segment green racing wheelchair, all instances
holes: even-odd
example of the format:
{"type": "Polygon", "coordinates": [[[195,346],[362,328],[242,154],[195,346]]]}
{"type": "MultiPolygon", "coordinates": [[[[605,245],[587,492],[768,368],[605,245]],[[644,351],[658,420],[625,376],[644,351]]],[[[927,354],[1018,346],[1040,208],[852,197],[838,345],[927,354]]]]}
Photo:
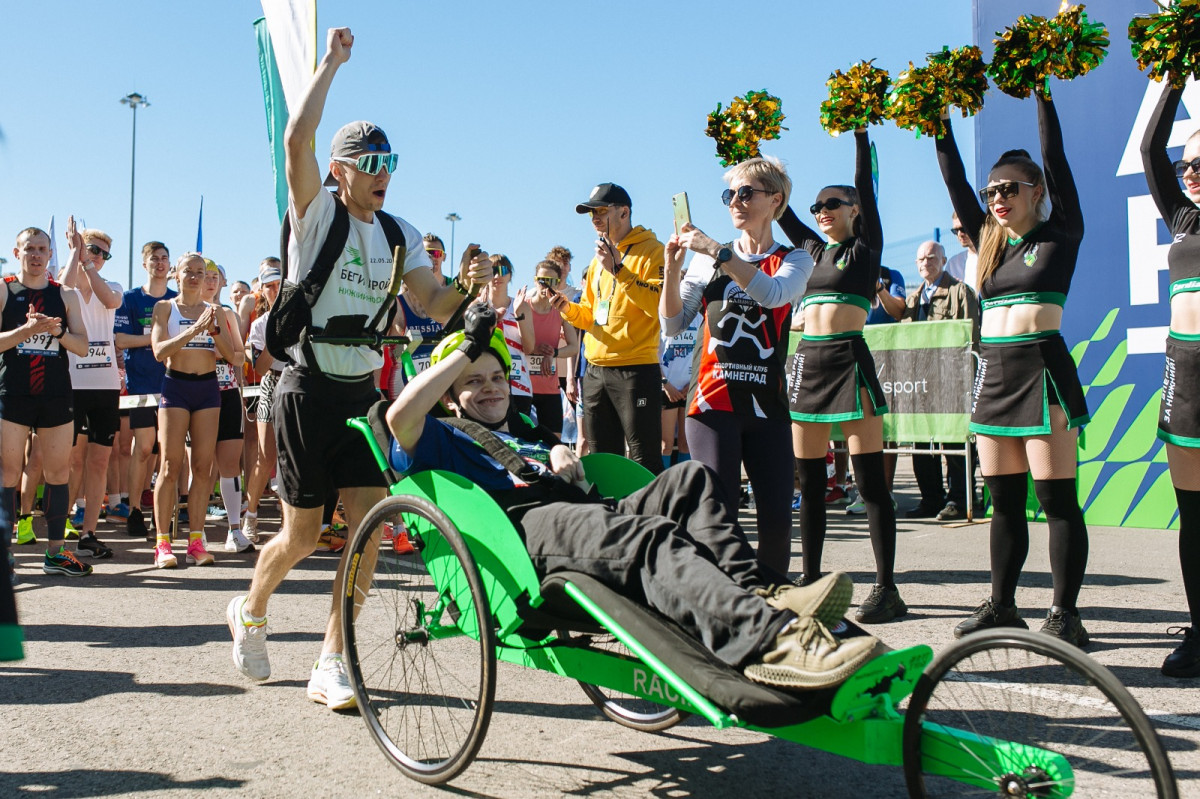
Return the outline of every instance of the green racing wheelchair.
{"type": "MultiPolygon", "coordinates": [[[[792,694],[750,681],[661,616],[582,574],[561,573],[539,581],[516,527],[484,490],[452,472],[432,471],[399,477],[391,470],[382,413],[348,422],[366,437],[390,484],[389,496],[373,507],[351,538],[340,597],[350,678],[362,717],[383,754],[406,776],[429,785],[448,782],[469,766],[489,729],[499,661],[573,678],[605,717],[647,733],[663,730],[695,715],[720,728],[743,727],[864,762],[902,766],[910,796],[1093,797],[1103,796],[1178,797],[1175,778],[1157,733],[1135,699],[1108,670],[1081,652],[1047,635],[1012,629],[987,631],[957,641],[936,657],[927,645],[882,652],[837,688],[792,694]]],[[[584,459],[586,474],[605,496],[623,497],[650,481],[651,473],[625,458],[595,453],[584,459]]],[[[864,633],[846,621],[835,632],[842,637],[864,633]]]]}

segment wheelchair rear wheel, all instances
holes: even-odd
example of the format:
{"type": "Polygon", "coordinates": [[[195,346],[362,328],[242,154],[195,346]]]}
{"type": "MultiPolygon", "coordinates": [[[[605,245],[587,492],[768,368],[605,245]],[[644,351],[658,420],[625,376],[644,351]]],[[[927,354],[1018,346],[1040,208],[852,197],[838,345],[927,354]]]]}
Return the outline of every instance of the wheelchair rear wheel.
{"type": "Polygon", "coordinates": [[[1000,796],[1005,797],[1178,797],[1176,782],[1158,736],[1136,700],[1111,672],[1076,648],[1044,633],[999,628],[964,637],[935,658],[917,683],[905,714],[903,736],[904,769],[910,797],[1000,796]]]}
{"type": "Polygon", "coordinates": [[[441,510],[423,498],[394,495],[381,501],[368,514],[353,537],[341,592],[343,627],[353,688],[362,715],[377,745],[394,765],[412,779],[431,784],[445,783],[463,771],[477,754],[487,731],[494,701],[496,672],[495,637],[489,607],[478,570],[459,532],[441,510]]]}
{"type": "MultiPolygon", "coordinates": [[[[688,717],[688,712],[637,697],[580,681],[579,685],[589,699],[606,717],[625,727],[644,732],[659,732],[675,726],[688,717]]],[[[577,642],[585,643],[588,647],[621,656],[631,656],[630,652],[620,641],[610,634],[581,634],[560,633],[577,642]]]]}

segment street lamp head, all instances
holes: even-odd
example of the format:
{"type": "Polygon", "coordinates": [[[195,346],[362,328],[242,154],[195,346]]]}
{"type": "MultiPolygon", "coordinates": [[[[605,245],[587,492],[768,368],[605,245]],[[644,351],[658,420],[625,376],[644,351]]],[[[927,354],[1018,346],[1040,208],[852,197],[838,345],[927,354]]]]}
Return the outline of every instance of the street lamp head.
{"type": "Polygon", "coordinates": [[[445,219],[454,223],[461,220],[461,218],[456,212],[452,212],[446,216],[445,219]]]}
{"type": "Polygon", "coordinates": [[[134,92],[120,99],[120,102],[129,106],[135,110],[140,106],[144,107],[150,105],[147,99],[139,93],[134,92]]]}

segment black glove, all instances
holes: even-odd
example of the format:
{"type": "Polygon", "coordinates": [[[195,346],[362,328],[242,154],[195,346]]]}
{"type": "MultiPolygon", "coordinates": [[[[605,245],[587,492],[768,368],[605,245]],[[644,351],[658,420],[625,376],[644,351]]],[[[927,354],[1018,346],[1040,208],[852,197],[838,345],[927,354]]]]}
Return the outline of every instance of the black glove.
{"type": "Polygon", "coordinates": [[[473,362],[488,348],[493,331],[496,325],[496,312],[489,303],[483,300],[470,303],[463,315],[463,329],[465,337],[460,348],[473,362]]]}

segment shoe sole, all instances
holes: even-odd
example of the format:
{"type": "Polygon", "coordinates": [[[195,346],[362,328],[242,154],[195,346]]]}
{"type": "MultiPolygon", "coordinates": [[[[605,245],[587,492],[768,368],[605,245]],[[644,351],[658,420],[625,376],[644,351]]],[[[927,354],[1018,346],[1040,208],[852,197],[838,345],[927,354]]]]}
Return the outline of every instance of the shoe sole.
{"type": "Polygon", "coordinates": [[[842,683],[857,671],[864,664],[870,660],[874,652],[873,648],[865,651],[858,657],[830,671],[817,673],[804,672],[779,666],[763,664],[752,664],[744,669],[744,675],[752,681],[783,689],[800,690],[817,690],[836,686],[842,683]]]}
{"type": "Polygon", "coordinates": [[[348,699],[338,703],[330,703],[324,693],[313,689],[308,689],[306,693],[308,698],[317,703],[325,705],[331,710],[335,711],[353,709],[357,708],[356,700],[352,694],[348,699]]]}
{"type": "Polygon", "coordinates": [[[860,612],[855,614],[855,622],[865,624],[873,624],[884,623],[906,615],[908,611],[907,606],[901,601],[897,607],[891,607],[884,610],[875,615],[863,614],[860,612]]]}
{"type": "MultiPolygon", "coordinates": [[[[808,612],[829,629],[836,626],[842,619],[852,600],[853,594],[853,583],[849,576],[841,572],[833,572],[806,586],[789,590],[802,590],[816,585],[823,581],[829,581],[823,594],[818,594],[808,602],[808,612]]],[[[798,614],[805,608],[798,609],[787,605],[781,600],[769,600],[768,604],[777,609],[789,610],[798,614]]]]}
{"type": "Polygon", "coordinates": [[[207,559],[199,560],[191,556],[185,556],[185,560],[188,565],[205,566],[214,564],[215,560],[211,555],[207,559]]]}
{"type": "Polygon", "coordinates": [[[1029,630],[1028,623],[1023,619],[1019,618],[1014,621],[996,624],[982,626],[968,632],[959,630],[956,626],[953,634],[956,639],[960,639],[966,636],[991,629],[997,629],[1012,628],[1029,630]]]}
{"type": "Polygon", "coordinates": [[[1179,679],[1187,679],[1200,677],[1200,663],[1197,663],[1192,666],[1183,668],[1170,668],[1163,666],[1160,673],[1164,676],[1179,679]]]}
{"type": "Polygon", "coordinates": [[[238,671],[248,678],[257,681],[264,681],[270,678],[270,672],[262,676],[254,675],[248,672],[238,658],[237,654],[235,624],[241,624],[240,619],[236,617],[240,615],[240,606],[236,603],[244,597],[239,596],[233,598],[227,606],[226,616],[228,628],[234,640],[234,645],[231,654],[232,660],[238,671]]]}
{"type": "Polygon", "coordinates": [[[108,559],[113,557],[113,551],[107,549],[98,551],[82,550],[77,549],[75,553],[77,557],[91,557],[97,560],[108,559]]]}
{"type": "Polygon", "coordinates": [[[177,568],[178,562],[176,558],[172,557],[169,561],[166,558],[161,560],[157,558],[155,560],[155,564],[156,568],[160,569],[177,568]]]}
{"type": "Polygon", "coordinates": [[[43,565],[42,569],[45,574],[60,574],[71,577],[78,577],[89,576],[92,572],[90,567],[85,571],[80,571],[56,567],[50,567],[43,565]]]}

